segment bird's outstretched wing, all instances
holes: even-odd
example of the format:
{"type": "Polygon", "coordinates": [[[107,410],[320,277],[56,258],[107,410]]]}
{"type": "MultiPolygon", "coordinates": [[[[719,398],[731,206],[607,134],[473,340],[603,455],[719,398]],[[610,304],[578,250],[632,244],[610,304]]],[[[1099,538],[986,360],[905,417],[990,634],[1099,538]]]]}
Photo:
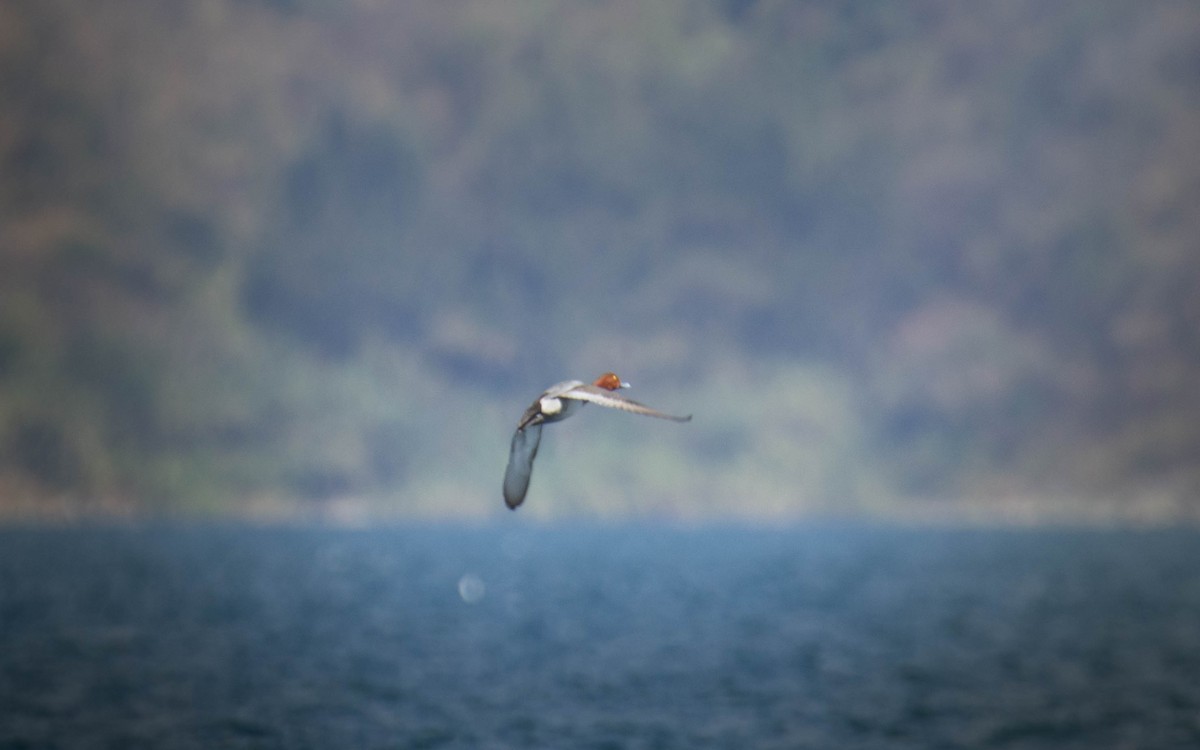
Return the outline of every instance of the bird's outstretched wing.
{"type": "Polygon", "coordinates": [[[559,397],[584,401],[637,414],[681,422],[691,421],[692,415],[680,416],[667,414],[607,390],[591,385],[582,385],[560,395],[559,397]]]}
{"type": "Polygon", "coordinates": [[[511,509],[515,509],[523,502],[529,486],[533,464],[540,443],[542,423],[530,425],[522,429],[518,429],[513,436],[510,448],[510,453],[503,484],[503,494],[506,505],[511,509]]]}

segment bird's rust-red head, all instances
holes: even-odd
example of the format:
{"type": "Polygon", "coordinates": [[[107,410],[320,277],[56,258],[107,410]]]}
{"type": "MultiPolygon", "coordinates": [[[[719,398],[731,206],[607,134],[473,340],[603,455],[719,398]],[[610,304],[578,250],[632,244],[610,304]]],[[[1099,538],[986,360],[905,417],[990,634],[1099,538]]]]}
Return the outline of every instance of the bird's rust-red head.
{"type": "Polygon", "coordinates": [[[614,372],[606,372],[594,381],[593,385],[597,387],[611,391],[615,391],[626,386],[614,372]]]}

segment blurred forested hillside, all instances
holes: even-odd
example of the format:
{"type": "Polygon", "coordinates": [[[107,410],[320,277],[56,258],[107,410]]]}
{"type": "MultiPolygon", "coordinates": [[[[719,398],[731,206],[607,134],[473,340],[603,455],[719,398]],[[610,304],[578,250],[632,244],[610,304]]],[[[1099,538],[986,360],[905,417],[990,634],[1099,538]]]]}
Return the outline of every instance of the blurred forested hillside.
{"type": "Polygon", "coordinates": [[[548,383],[614,369],[634,383],[633,398],[697,417],[686,427],[594,412],[549,429],[525,514],[790,517],[809,513],[980,514],[1010,518],[1200,518],[1200,5],[1190,0],[1011,0],[996,3],[775,0],[556,2],[552,0],[8,0],[0,5],[0,512],[8,517],[111,513],[187,513],[478,516],[504,512],[498,493],[511,430],[524,407],[548,383]]]}

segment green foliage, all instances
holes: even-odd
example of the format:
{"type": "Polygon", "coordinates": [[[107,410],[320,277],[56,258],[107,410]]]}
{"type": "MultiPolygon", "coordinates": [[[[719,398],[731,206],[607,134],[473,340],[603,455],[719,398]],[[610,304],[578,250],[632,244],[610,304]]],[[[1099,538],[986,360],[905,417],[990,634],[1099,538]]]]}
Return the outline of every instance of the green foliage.
{"type": "Polygon", "coordinates": [[[0,9],[0,509],[30,494],[67,506],[168,513],[485,515],[500,511],[497,484],[514,419],[545,383],[614,368],[638,385],[635,398],[697,415],[684,429],[591,413],[549,431],[527,512],[694,517],[906,512],[906,501],[1008,492],[1102,495],[1119,514],[1121,498],[1195,496],[1200,441],[1198,279],[1200,132],[1199,11],[1188,4],[1097,2],[995,4],[759,1],[570,3],[479,0],[464,3],[130,2],[87,8],[62,0],[14,0],[0,9]]]}

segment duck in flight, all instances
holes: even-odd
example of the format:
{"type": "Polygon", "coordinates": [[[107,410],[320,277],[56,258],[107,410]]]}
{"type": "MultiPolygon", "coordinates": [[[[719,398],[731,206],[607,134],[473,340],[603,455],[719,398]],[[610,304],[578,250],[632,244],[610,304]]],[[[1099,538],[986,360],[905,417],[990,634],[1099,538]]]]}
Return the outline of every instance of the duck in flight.
{"type": "Polygon", "coordinates": [[[503,493],[506,504],[510,509],[516,509],[524,500],[530,480],[533,462],[540,444],[542,424],[559,421],[573,414],[587,402],[628,412],[679,422],[691,421],[691,415],[679,416],[667,414],[619,395],[618,390],[629,387],[629,383],[623,382],[615,373],[607,372],[590,384],[575,380],[561,382],[548,388],[530,405],[521,418],[511,442],[510,453],[503,484],[503,493]]]}

